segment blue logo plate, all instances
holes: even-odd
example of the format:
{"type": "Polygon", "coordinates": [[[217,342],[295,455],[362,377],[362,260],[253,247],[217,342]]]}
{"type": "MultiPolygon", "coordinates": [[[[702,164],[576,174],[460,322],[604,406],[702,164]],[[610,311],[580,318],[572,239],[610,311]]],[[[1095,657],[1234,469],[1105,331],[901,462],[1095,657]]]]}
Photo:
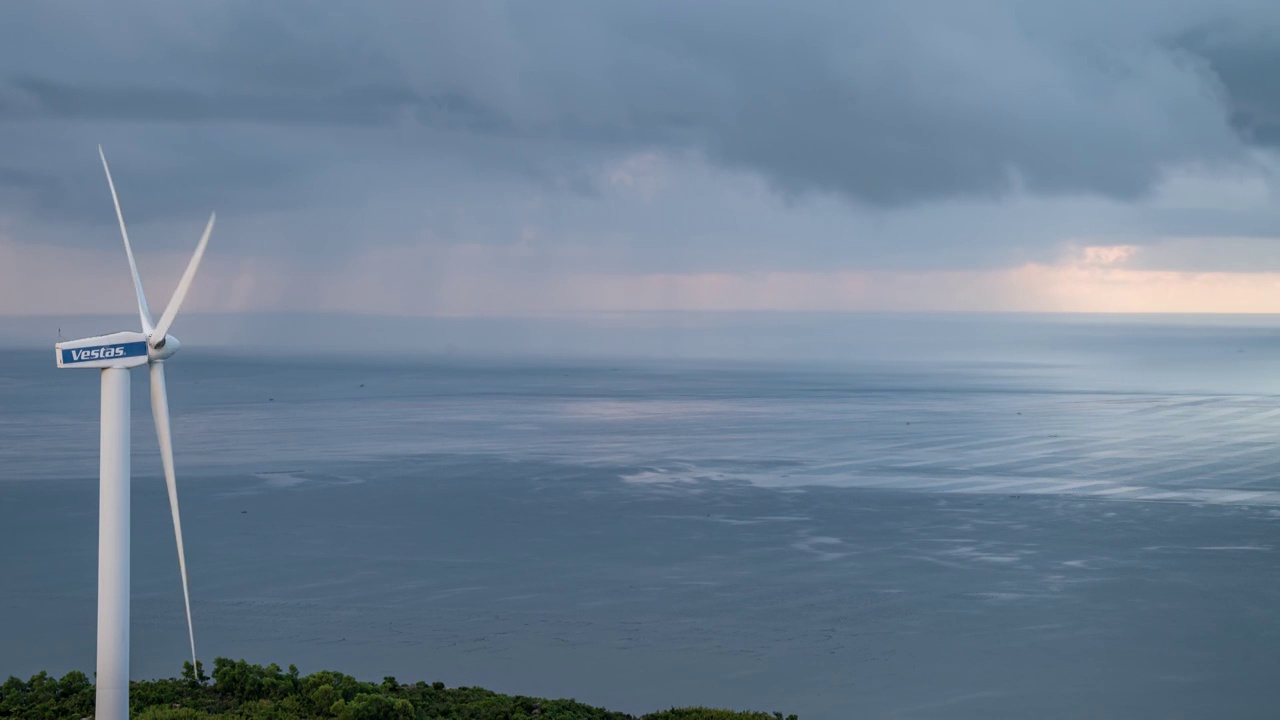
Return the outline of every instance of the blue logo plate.
{"type": "Polygon", "coordinates": [[[62,364],[71,364],[143,356],[147,355],[147,343],[143,341],[126,343],[62,350],[62,364]]]}

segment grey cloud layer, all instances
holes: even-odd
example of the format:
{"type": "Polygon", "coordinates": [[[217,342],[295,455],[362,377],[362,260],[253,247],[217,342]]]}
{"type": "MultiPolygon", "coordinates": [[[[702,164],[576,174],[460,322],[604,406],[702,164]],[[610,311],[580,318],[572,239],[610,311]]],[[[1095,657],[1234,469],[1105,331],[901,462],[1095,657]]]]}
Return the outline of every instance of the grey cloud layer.
{"type": "Polygon", "coordinates": [[[0,21],[0,201],[51,217],[100,217],[100,179],[85,172],[85,158],[99,139],[132,152],[127,187],[154,200],[140,220],[218,203],[262,211],[383,188],[390,179],[419,180],[448,152],[483,170],[501,170],[578,193],[592,193],[591,181],[575,178],[575,165],[648,148],[696,152],[718,166],[757,173],[787,198],[825,191],[870,207],[897,208],[964,198],[997,198],[1014,188],[1036,195],[1098,195],[1126,202],[1140,198],[1171,165],[1250,163],[1250,148],[1280,142],[1279,3],[1247,0],[1044,0],[704,1],[499,3],[495,2],[128,2],[102,10],[67,1],[3,6],[0,21]],[[323,187],[317,177],[349,175],[323,187]]]}

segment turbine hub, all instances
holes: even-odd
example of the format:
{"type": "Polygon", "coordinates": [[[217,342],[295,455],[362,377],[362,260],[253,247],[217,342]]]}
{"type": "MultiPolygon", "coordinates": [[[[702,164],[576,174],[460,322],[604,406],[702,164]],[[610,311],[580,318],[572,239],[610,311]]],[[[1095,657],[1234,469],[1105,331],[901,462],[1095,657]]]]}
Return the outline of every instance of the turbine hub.
{"type": "Polygon", "coordinates": [[[166,360],[177,352],[181,344],[176,337],[167,334],[159,341],[149,348],[148,356],[151,361],[159,361],[166,360]]]}

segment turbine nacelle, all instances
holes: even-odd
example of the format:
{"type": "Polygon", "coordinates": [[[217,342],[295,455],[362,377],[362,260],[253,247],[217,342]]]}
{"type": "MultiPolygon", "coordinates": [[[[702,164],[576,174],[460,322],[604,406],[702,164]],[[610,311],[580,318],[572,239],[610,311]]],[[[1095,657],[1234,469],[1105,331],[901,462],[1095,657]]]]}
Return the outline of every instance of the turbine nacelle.
{"type": "Polygon", "coordinates": [[[151,350],[148,341],[148,334],[127,331],[60,342],[55,345],[57,364],[58,368],[135,368],[149,363],[151,350]]]}
{"type": "Polygon", "coordinates": [[[181,345],[176,337],[166,334],[157,342],[152,341],[155,336],[139,332],[127,331],[60,342],[54,346],[58,368],[134,368],[153,362],[166,360],[174,355],[181,345]]]}

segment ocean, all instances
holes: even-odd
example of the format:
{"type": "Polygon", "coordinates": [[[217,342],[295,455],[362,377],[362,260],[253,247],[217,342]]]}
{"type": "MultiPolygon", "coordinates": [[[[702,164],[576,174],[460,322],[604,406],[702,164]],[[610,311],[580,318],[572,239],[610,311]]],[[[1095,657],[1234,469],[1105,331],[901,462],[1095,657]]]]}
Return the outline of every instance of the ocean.
{"type": "MultiPolygon", "coordinates": [[[[814,325],[785,343],[786,355],[750,358],[735,349],[760,346],[748,329],[705,353],[559,356],[487,352],[249,356],[246,345],[203,346],[188,338],[167,370],[197,646],[207,666],[218,656],[344,671],[365,679],[436,680],[512,693],[566,697],[635,713],[692,704],[796,713],[802,718],[1271,717],[1280,699],[1280,632],[1273,605],[1280,592],[1280,328],[1273,319],[880,319],[814,325]]],[[[98,385],[96,373],[57,371],[50,349],[0,349],[0,677],[93,668],[95,636],[98,385]]],[[[143,372],[134,372],[132,675],[137,678],[177,675],[188,652],[176,555],[143,372]]]]}

